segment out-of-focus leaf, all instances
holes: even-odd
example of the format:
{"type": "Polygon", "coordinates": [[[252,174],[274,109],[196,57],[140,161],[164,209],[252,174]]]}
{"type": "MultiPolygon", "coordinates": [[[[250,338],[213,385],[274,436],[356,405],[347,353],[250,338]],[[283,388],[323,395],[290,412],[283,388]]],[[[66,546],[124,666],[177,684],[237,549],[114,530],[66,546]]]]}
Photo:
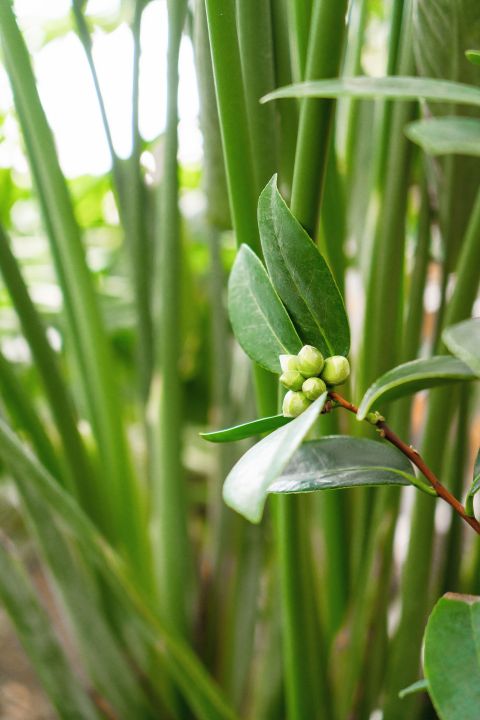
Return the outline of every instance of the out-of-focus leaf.
{"type": "Polygon", "coordinates": [[[275,175],[261,193],[258,205],[258,219],[262,248],[269,274],[278,293],[293,319],[304,342],[319,348],[324,355],[348,355],[350,339],[349,326],[344,304],[334,279],[324,259],[306,232],[290,211],[277,189],[275,175]]]}
{"type": "Polygon", "coordinates": [[[480,451],[479,449],[477,456],[474,467],[473,478],[472,484],[468,493],[465,504],[465,509],[468,514],[472,517],[474,516],[474,510],[473,499],[480,489],[480,451]]]}
{"type": "Polygon", "coordinates": [[[467,50],[465,53],[466,58],[473,64],[476,65],[480,65],[480,50],[467,50]]]}
{"type": "Polygon", "coordinates": [[[480,120],[462,117],[443,117],[417,121],[409,124],[405,130],[406,135],[414,142],[418,144],[427,153],[434,156],[450,154],[456,154],[480,156],[480,120]]]}
{"type": "Polygon", "coordinates": [[[67,720],[74,718],[81,718],[87,720],[95,720],[100,717],[90,700],[78,677],[73,674],[72,669],[54,632],[51,621],[38,599],[38,591],[34,589],[19,560],[15,557],[6,540],[0,540],[0,600],[4,606],[50,700],[54,706],[60,718],[67,720]]]}
{"type": "Polygon", "coordinates": [[[290,459],[299,446],[319,415],[327,398],[326,392],[306,410],[287,425],[277,430],[263,439],[244,454],[230,472],[226,479],[223,490],[223,495],[225,503],[254,523],[260,522],[269,488],[274,481],[282,472],[290,459]]]}
{"type": "Polygon", "coordinates": [[[280,373],[279,354],[296,354],[302,348],[302,343],[260,260],[248,246],[242,245],[238,252],[229,278],[228,297],[229,315],[236,338],[247,355],[261,366],[273,373],[280,373]]]}
{"type": "Polygon", "coordinates": [[[445,329],[442,335],[443,341],[450,351],[465,363],[480,377],[480,318],[473,318],[475,319],[466,320],[445,329]]]}
{"type": "Polygon", "coordinates": [[[430,358],[415,360],[398,366],[389,371],[376,380],[366,392],[360,404],[357,416],[358,420],[363,420],[374,404],[380,401],[384,403],[409,395],[424,389],[460,381],[470,381],[476,379],[475,373],[464,363],[459,359],[448,356],[435,356],[430,358]]]}
{"type": "Polygon", "coordinates": [[[480,703],[480,598],[471,596],[448,593],[439,600],[430,616],[425,633],[424,662],[424,674],[428,683],[429,693],[440,720],[478,720],[480,703]]]}
{"type": "Polygon", "coordinates": [[[215,442],[219,443],[236,441],[274,430],[290,422],[292,418],[286,417],[282,414],[259,419],[221,430],[204,433],[200,433],[201,437],[211,442],[215,442]]]}
{"type": "Polygon", "coordinates": [[[355,97],[369,99],[382,98],[392,100],[418,100],[423,99],[433,103],[450,103],[480,106],[480,90],[467,84],[429,78],[409,77],[377,77],[357,76],[357,77],[326,80],[308,81],[280,88],[268,94],[262,98],[262,102],[284,98],[300,98],[313,97],[324,98],[355,97]]]}
{"type": "Polygon", "coordinates": [[[399,698],[403,699],[403,698],[408,696],[419,692],[428,691],[428,683],[425,679],[421,679],[407,687],[403,689],[399,692],[399,698]]]}

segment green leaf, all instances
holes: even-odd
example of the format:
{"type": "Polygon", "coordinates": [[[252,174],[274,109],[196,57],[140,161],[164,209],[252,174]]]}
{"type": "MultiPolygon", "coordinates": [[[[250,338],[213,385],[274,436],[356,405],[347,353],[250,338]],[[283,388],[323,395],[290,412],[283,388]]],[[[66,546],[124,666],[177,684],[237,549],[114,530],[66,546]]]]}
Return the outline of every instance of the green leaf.
{"type": "Polygon", "coordinates": [[[303,440],[322,410],[327,398],[327,393],[323,393],[309,408],[287,425],[277,430],[263,439],[243,455],[230,472],[225,481],[223,491],[224,500],[228,505],[254,523],[260,522],[267,495],[271,484],[281,474],[288,462],[303,440]]]}
{"type": "Polygon", "coordinates": [[[320,490],[348,488],[360,486],[395,485],[409,485],[412,481],[412,477],[416,481],[410,462],[401,452],[389,444],[372,440],[339,435],[332,435],[304,443],[296,452],[281,474],[268,488],[269,493],[291,493],[310,492],[320,490]]]}
{"type": "Polygon", "coordinates": [[[296,354],[302,348],[302,343],[260,260],[248,246],[242,245],[238,252],[230,275],[228,289],[228,307],[231,323],[237,340],[248,356],[261,366],[273,373],[280,373],[279,354],[296,354]]]}
{"type": "Polygon", "coordinates": [[[466,364],[480,377],[480,318],[475,318],[467,320],[446,328],[443,332],[442,337],[443,341],[449,350],[466,364]]]}
{"type": "Polygon", "coordinates": [[[49,698],[61,718],[68,720],[72,718],[83,718],[93,720],[99,717],[79,679],[75,676],[52,627],[51,619],[38,600],[38,590],[34,588],[19,560],[6,539],[0,539],[0,599],[12,622],[23,646],[28,655],[49,698]]]}
{"type": "Polygon", "coordinates": [[[480,120],[472,118],[460,117],[441,117],[418,121],[411,123],[406,127],[405,132],[408,138],[420,146],[427,153],[434,156],[450,154],[456,154],[480,156],[480,120]]]}
{"type": "Polygon", "coordinates": [[[274,416],[266,417],[221,430],[204,433],[199,434],[204,439],[211,442],[219,443],[237,441],[277,429],[290,422],[293,419],[280,414],[274,416]]]}
{"type": "Polygon", "coordinates": [[[480,489],[480,449],[479,449],[475,463],[474,467],[473,478],[472,484],[467,496],[465,504],[465,509],[468,515],[474,518],[474,510],[473,499],[476,494],[480,489]]]}
{"type": "Polygon", "coordinates": [[[378,78],[363,76],[326,80],[308,81],[287,86],[274,91],[263,97],[261,101],[265,102],[282,98],[307,97],[327,98],[350,97],[369,99],[411,100],[422,99],[432,102],[445,102],[480,106],[480,89],[470,85],[431,78],[407,77],[395,77],[391,76],[378,78]]]}
{"type": "Polygon", "coordinates": [[[480,50],[467,50],[465,53],[466,58],[473,64],[476,65],[480,65],[480,50]]]}
{"type": "Polygon", "coordinates": [[[430,358],[414,360],[396,367],[384,374],[373,383],[362,398],[357,415],[357,420],[364,420],[371,407],[380,400],[384,403],[412,394],[421,390],[458,381],[468,381],[475,380],[476,376],[470,368],[460,360],[447,356],[435,356],[430,358]]]}
{"type": "Polygon", "coordinates": [[[478,720],[480,703],[480,598],[471,596],[448,593],[439,600],[430,616],[425,633],[424,666],[424,673],[429,686],[429,693],[440,720],[478,720]]]}
{"type": "Polygon", "coordinates": [[[304,229],[292,214],[278,191],[275,175],[261,193],[258,205],[258,219],[262,248],[269,274],[278,293],[290,314],[305,344],[310,344],[316,347],[325,355],[348,355],[350,340],[349,326],[344,304],[334,279],[324,259],[304,229]]]}
{"type": "Polygon", "coordinates": [[[408,696],[419,692],[428,691],[429,688],[427,680],[422,679],[413,683],[409,686],[401,690],[398,695],[400,699],[402,699],[408,696]]]}

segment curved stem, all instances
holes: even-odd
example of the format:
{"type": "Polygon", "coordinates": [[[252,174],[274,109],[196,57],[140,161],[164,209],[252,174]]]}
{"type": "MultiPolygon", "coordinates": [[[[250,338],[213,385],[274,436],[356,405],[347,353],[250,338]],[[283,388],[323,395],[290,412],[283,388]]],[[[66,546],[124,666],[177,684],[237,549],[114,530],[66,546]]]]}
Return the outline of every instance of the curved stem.
{"type": "MultiPolygon", "coordinates": [[[[463,506],[449,491],[439,480],[423,459],[416,449],[406,443],[394,433],[384,420],[379,420],[375,425],[382,437],[394,445],[419,469],[435,490],[438,496],[448,503],[459,516],[474,529],[480,535],[480,523],[474,518],[467,515],[463,506]]],[[[337,404],[349,411],[356,414],[359,409],[336,392],[330,392],[329,397],[337,404]]]]}

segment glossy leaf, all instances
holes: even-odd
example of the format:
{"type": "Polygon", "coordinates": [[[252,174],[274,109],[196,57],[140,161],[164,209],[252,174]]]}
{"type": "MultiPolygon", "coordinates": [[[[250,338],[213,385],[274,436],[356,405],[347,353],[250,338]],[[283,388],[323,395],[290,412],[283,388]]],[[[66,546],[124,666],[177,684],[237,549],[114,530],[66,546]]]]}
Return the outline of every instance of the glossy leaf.
{"type": "Polygon", "coordinates": [[[318,348],[325,355],[348,355],[350,340],[349,326],[343,301],[334,279],[324,259],[306,232],[290,211],[277,189],[276,176],[274,176],[260,195],[258,207],[258,219],[262,248],[269,274],[278,293],[289,312],[305,344],[310,344],[318,348]]]}
{"type": "Polygon", "coordinates": [[[204,433],[199,434],[204,439],[211,442],[219,443],[237,441],[274,430],[290,422],[293,419],[280,414],[259,419],[221,430],[204,433]]]}
{"type": "Polygon", "coordinates": [[[398,366],[387,372],[374,382],[366,392],[360,404],[356,419],[363,420],[374,404],[381,401],[383,403],[406,396],[425,389],[454,382],[475,380],[476,376],[470,368],[459,359],[448,356],[435,356],[431,358],[415,360],[398,366]]]}
{"type": "Polygon", "coordinates": [[[425,633],[424,664],[424,673],[429,685],[429,693],[440,720],[478,720],[480,703],[480,598],[471,596],[448,593],[439,600],[430,616],[425,633]]]}
{"type": "Polygon", "coordinates": [[[390,485],[409,485],[414,478],[412,465],[403,454],[391,445],[373,440],[337,435],[333,435],[304,443],[296,452],[282,473],[269,487],[268,491],[274,493],[295,493],[363,486],[390,485]]]}
{"type": "Polygon", "coordinates": [[[480,451],[479,449],[477,456],[474,467],[472,484],[466,499],[465,509],[468,514],[473,517],[474,515],[474,510],[473,499],[480,489],[480,451]]]}
{"type": "Polygon", "coordinates": [[[461,154],[465,155],[480,156],[480,120],[472,118],[460,117],[443,117],[441,118],[431,118],[410,123],[405,130],[406,135],[426,152],[431,155],[461,154]]]}
{"type": "Polygon", "coordinates": [[[79,678],[75,676],[53,629],[50,618],[40,603],[38,597],[38,590],[33,586],[20,562],[5,540],[0,541],[0,600],[12,622],[24,648],[38,675],[45,691],[60,717],[66,720],[73,718],[83,718],[87,720],[93,720],[100,717],[90,700],[79,678]]]}
{"type": "Polygon", "coordinates": [[[442,338],[448,349],[465,363],[480,377],[480,318],[476,318],[467,320],[446,328],[443,333],[442,338]]]}
{"type": "Polygon", "coordinates": [[[480,50],[466,50],[465,54],[467,58],[472,64],[476,65],[480,65],[480,50]]]}
{"type": "Polygon", "coordinates": [[[268,491],[271,485],[282,472],[292,456],[299,446],[319,415],[327,398],[326,392],[305,411],[287,425],[277,430],[263,439],[243,455],[230,472],[225,481],[223,495],[225,503],[254,523],[260,522],[268,491]]]}
{"type": "Polygon", "coordinates": [[[298,98],[312,97],[325,98],[354,97],[366,99],[373,99],[380,98],[394,100],[409,100],[424,99],[430,102],[442,102],[480,106],[480,90],[475,87],[465,84],[430,78],[408,77],[375,77],[359,76],[355,77],[326,80],[308,81],[287,86],[271,92],[262,98],[262,102],[283,98],[298,98]]]}
{"type": "Polygon", "coordinates": [[[242,245],[237,254],[230,276],[228,290],[228,303],[229,315],[236,338],[247,355],[261,366],[273,373],[280,373],[279,354],[296,354],[303,345],[288,315],[269,278],[264,266],[252,250],[247,245],[242,245]]]}

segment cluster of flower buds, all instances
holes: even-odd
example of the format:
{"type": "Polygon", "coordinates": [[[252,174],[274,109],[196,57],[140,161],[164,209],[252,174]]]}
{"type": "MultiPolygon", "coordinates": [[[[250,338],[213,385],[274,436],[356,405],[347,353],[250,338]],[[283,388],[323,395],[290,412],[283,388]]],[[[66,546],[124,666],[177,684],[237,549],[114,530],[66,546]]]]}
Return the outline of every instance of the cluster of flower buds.
{"type": "Polygon", "coordinates": [[[311,403],[327,391],[329,387],[342,384],[348,377],[350,373],[350,366],[347,358],[342,356],[332,356],[325,359],[320,351],[312,345],[305,345],[297,355],[279,355],[282,372],[280,379],[281,384],[288,390],[283,403],[283,415],[287,417],[296,417],[309,407],[311,403]]]}

